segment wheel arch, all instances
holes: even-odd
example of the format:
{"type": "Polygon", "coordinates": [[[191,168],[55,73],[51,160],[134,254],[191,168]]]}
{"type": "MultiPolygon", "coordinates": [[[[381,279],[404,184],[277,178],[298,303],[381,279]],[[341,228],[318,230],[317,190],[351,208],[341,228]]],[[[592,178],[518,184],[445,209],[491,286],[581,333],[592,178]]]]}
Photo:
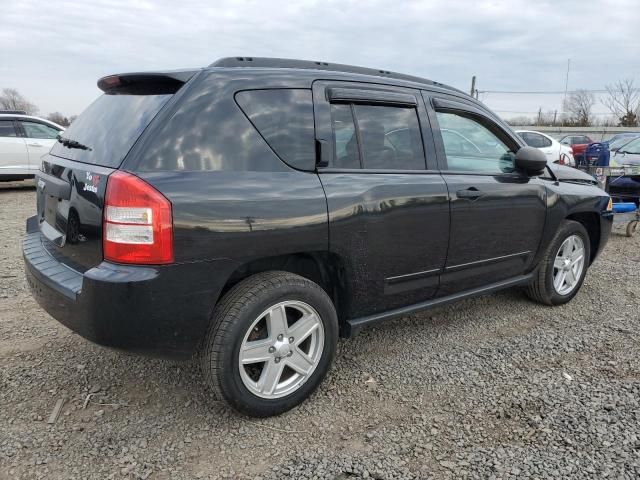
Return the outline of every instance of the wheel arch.
{"type": "Polygon", "coordinates": [[[308,279],[319,285],[329,296],[334,305],[339,321],[341,337],[345,335],[344,326],[349,305],[349,285],[345,271],[345,262],[339,255],[329,252],[311,251],[259,258],[251,260],[241,264],[232,272],[220,294],[219,299],[230,289],[239,282],[255,274],[267,271],[283,271],[299,275],[308,279]]]}
{"type": "Polygon", "coordinates": [[[565,218],[568,220],[575,221],[583,225],[589,235],[590,249],[590,255],[589,264],[592,263],[599,250],[599,244],[601,239],[600,230],[600,215],[595,212],[578,212],[570,214],[565,218]]]}

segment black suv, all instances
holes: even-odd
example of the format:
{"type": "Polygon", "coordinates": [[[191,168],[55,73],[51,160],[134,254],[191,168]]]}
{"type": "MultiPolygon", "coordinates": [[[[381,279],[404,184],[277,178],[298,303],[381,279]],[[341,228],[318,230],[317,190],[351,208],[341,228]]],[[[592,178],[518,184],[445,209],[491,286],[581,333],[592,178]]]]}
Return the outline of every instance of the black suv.
{"type": "Polygon", "coordinates": [[[479,102],[457,90],[432,81],[385,71],[319,62],[244,57],[219,60],[206,69],[113,75],[98,80],[103,94],[59,138],[37,174],[37,215],[28,219],[23,249],[28,281],[39,304],[62,323],[97,344],[150,355],[187,359],[198,353],[209,386],[237,410],[259,417],[281,413],[300,403],[318,386],[332,362],[338,336],[348,337],[367,325],[455,300],[519,285],[535,300],[551,305],[566,303],[579,291],[588,267],[607,242],[612,222],[608,197],[589,176],[570,168],[547,169],[544,154],[530,147],[479,102]]]}

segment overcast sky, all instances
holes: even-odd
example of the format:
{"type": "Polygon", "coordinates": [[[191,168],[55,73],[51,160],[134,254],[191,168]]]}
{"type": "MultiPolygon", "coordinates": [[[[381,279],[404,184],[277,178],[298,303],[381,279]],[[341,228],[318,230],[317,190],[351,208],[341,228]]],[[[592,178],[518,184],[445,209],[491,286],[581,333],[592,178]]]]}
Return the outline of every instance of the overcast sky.
{"type": "MultiPolygon", "coordinates": [[[[567,59],[571,59],[569,88],[603,89],[605,84],[631,77],[640,85],[640,0],[580,0],[438,1],[408,2],[397,0],[359,2],[344,0],[330,2],[177,0],[148,1],[122,0],[53,1],[38,0],[0,0],[0,88],[15,87],[39,107],[43,116],[55,110],[67,115],[79,114],[99,93],[95,81],[102,76],[119,72],[205,66],[221,56],[275,56],[339,62],[386,69],[427,77],[468,91],[472,74],[478,76],[477,89],[495,91],[564,91],[567,59]]],[[[507,119],[519,112],[559,109],[562,95],[513,95],[488,93],[479,97],[507,119]]],[[[607,111],[600,103],[595,111],[607,111]]]]}

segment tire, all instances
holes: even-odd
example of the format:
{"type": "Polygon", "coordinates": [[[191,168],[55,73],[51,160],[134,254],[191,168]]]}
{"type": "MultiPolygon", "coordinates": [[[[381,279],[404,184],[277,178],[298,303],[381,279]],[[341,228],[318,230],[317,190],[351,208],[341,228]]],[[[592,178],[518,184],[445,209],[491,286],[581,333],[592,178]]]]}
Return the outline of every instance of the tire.
{"type": "Polygon", "coordinates": [[[626,236],[629,237],[633,237],[636,233],[638,229],[639,223],[640,222],[636,220],[628,223],[626,227],[626,236]]]}
{"type": "MultiPolygon", "coordinates": [[[[590,242],[587,230],[579,222],[566,220],[559,229],[550,244],[541,261],[535,278],[526,291],[528,296],[535,301],[552,306],[564,304],[571,300],[581,288],[588,269],[590,256],[590,242]],[[563,246],[568,239],[577,237],[581,240],[583,251],[583,263],[579,275],[574,275],[571,270],[571,278],[577,277],[573,287],[568,291],[568,281],[558,289],[554,284],[555,275],[562,270],[555,267],[556,259],[561,264],[561,260],[557,258],[563,246]]],[[[580,244],[577,240],[574,244],[580,244]]],[[[562,277],[557,279],[561,281],[562,277]]]]}
{"type": "Polygon", "coordinates": [[[253,275],[233,287],[216,306],[212,314],[211,324],[200,353],[202,369],[206,381],[215,395],[223,399],[238,412],[255,417],[266,417],[280,414],[300,404],[319,386],[329,369],[335,352],[338,335],[338,323],[335,309],[329,297],[321,287],[306,278],[286,272],[272,271],[253,275]],[[288,335],[298,334],[302,329],[301,325],[311,332],[305,337],[303,332],[298,339],[288,335]],[[241,366],[240,353],[249,361],[261,360],[241,366]],[[302,373],[308,367],[308,374],[302,373]]]}

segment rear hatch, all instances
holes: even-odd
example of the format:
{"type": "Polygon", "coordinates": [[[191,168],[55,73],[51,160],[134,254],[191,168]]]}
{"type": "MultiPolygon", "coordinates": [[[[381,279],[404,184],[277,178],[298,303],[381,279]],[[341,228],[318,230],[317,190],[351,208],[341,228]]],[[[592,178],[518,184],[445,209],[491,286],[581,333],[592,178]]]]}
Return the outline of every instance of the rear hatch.
{"type": "Polygon", "coordinates": [[[48,155],[43,156],[41,171],[36,175],[37,197],[37,218],[44,245],[51,254],[61,262],[79,272],[83,272],[99,264],[103,260],[102,243],[102,224],[106,187],[109,175],[119,168],[128,152],[154,118],[195,71],[115,75],[101,79],[97,84],[105,93],[89,106],[58,139],[48,155]]]}

